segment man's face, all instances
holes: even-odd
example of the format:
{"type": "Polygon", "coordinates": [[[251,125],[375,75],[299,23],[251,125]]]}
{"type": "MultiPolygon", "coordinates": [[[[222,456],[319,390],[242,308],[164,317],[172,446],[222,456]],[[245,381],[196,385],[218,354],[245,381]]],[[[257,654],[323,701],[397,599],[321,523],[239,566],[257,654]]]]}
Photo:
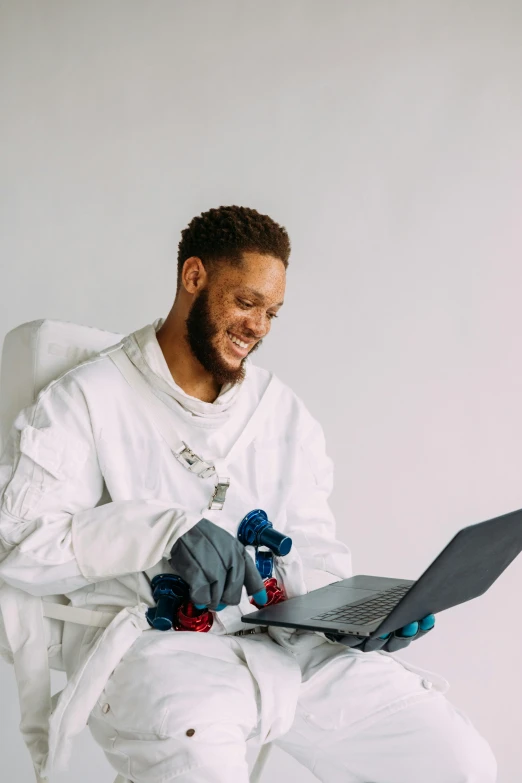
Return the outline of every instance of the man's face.
{"type": "Polygon", "coordinates": [[[244,376],[244,359],[260,346],[261,341],[270,330],[271,324],[283,302],[285,290],[286,272],[282,261],[270,256],[247,252],[243,254],[243,263],[239,268],[224,263],[222,268],[214,269],[208,284],[194,300],[186,322],[188,342],[192,352],[199,362],[220,384],[241,382],[244,376]]]}

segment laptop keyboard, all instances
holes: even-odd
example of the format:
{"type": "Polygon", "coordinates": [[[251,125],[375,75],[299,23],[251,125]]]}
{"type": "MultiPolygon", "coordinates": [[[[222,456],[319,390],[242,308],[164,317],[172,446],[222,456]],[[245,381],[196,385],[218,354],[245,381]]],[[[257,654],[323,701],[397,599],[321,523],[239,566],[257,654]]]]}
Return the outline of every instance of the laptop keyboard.
{"type": "Polygon", "coordinates": [[[410,589],[412,585],[400,585],[386,590],[358,604],[350,604],[330,610],[312,618],[313,620],[336,621],[340,621],[344,623],[356,625],[365,625],[383,616],[387,615],[410,589]]]}

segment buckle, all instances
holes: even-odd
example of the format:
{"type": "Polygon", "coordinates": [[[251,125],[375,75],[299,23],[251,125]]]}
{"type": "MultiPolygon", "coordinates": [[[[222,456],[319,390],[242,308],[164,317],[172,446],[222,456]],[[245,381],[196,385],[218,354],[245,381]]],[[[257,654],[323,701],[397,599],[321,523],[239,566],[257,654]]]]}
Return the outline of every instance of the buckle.
{"type": "Polygon", "coordinates": [[[211,510],[222,510],[225,503],[226,494],[230,484],[230,479],[227,477],[222,477],[218,476],[216,485],[208,507],[211,510]]]}
{"type": "Polygon", "coordinates": [[[186,469],[204,479],[208,478],[216,473],[214,465],[205,461],[192,451],[184,441],[182,447],[173,453],[175,457],[186,469]]]}
{"type": "Polygon", "coordinates": [[[245,630],[241,630],[234,633],[231,635],[238,636],[244,636],[256,634],[267,633],[269,628],[266,626],[255,626],[254,628],[245,630]]]}

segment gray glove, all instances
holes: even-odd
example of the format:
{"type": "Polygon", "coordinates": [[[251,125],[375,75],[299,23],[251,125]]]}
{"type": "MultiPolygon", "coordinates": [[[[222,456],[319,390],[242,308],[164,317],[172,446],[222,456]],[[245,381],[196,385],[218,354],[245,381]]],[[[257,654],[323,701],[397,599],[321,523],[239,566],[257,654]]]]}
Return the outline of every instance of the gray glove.
{"type": "Polygon", "coordinates": [[[435,616],[432,614],[425,617],[420,621],[411,623],[395,632],[381,637],[360,639],[362,638],[351,635],[345,635],[325,634],[327,638],[332,641],[336,641],[346,646],[357,649],[364,652],[370,652],[379,650],[383,650],[387,652],[395,652],[406,647],[413,641],[425,635],[432,630],[435,624],[435,616]]]}
{"type": "Polygon", "coordinates": [[[208,607],[213,610],[220,610],[226,605],[238,605],[241,599],[243,585],[245,585],[248,595],[252,595],[257,603],[262,604],[267,603],[267,596],[263,581],[254,562],[242,544],[233,535],[204,518],[178,539],[171,550],[170,564],[176,574],[186,581],[190,588],[190,598],[198,608],[208,607]]]}

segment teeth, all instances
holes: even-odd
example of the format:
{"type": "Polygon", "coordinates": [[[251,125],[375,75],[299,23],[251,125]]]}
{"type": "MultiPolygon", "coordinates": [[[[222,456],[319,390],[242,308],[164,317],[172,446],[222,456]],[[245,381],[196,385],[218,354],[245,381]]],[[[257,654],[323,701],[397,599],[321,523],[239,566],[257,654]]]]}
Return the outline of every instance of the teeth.
{"type": "Polygon", "coordinates": [[[248,343],[246,343],[237,338],[229,333],[228,334],[229,336],[232,341],[240,347],[244,349],[248,347],[248,343]]]}

